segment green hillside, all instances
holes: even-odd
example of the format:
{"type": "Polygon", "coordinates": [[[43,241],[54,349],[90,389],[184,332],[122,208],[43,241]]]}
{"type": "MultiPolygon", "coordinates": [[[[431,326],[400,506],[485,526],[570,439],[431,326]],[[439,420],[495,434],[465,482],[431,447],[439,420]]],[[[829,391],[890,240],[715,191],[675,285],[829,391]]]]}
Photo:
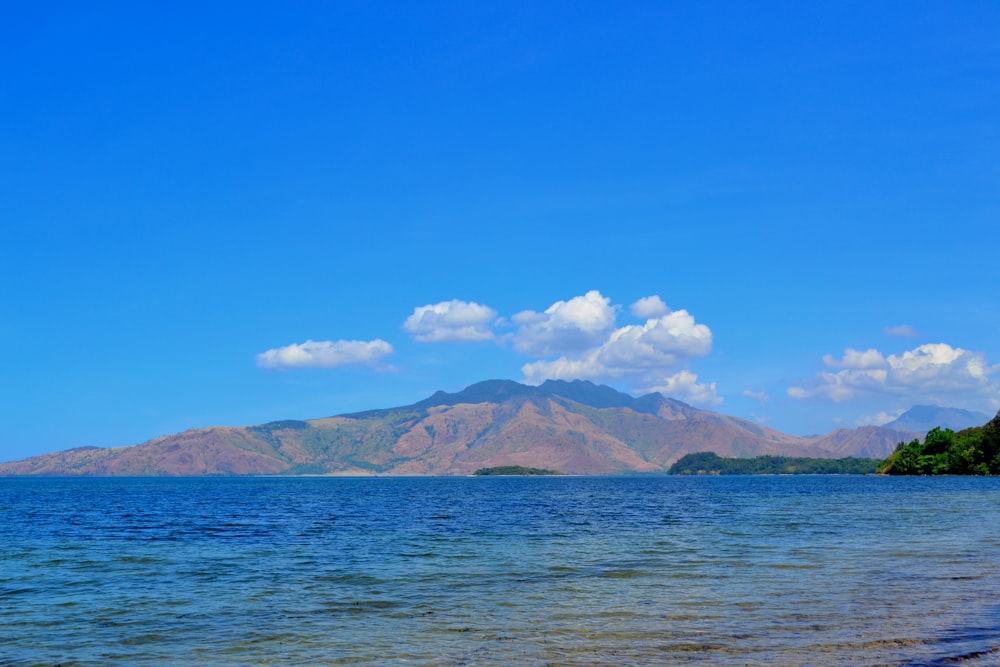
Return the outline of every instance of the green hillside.
{"type": "Polygon", "coordinates": [[[879,469],[880,473],[894,475],[1000,475],[1000,411],[997,416],[983,426],[969,428],[956,432],[950,429],[935,428],[930,430],[922,443],[918,440],[900,444],[879,469]]]}

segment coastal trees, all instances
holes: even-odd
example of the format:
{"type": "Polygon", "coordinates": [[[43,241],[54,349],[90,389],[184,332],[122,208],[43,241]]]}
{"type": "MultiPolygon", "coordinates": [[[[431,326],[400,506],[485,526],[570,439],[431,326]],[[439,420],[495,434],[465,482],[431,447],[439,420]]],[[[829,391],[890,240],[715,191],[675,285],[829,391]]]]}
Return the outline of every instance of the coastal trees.
{"type": "Polygon", "coordinates": [[[962,430],[957,433],[949,429],[935,428],[928,432],[922,444],[919,440],[899,444],[896,449],[879,468],[880,473],[894,475],[1000,475],[1000,411],[997,416],[985,425],[962,430]]]}
{"type": "Polygon", "coordinates": [[[879,462],[875,459],[852,458],[829,459],[798,457],[770,456],[766,455],[749,458],[735,458],[721,457],[712,452],[698,452],[686,455],[673,464],[669,470],[669,474],[686,475],[722,474],[726,475],[755,474],[871,474],[875,472],[879,462]]]}

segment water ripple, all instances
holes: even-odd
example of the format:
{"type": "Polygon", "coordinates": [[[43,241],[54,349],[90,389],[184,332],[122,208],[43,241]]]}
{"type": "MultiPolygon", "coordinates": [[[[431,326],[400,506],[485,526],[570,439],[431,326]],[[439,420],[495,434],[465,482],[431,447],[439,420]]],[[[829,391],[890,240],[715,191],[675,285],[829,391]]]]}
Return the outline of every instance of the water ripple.
{"type": "Polygon", "coordinates": [[[1000,664],[1000,521],[996,514],[999,480],[846,478],[633,478],[290,479],[0,479],[0,665],[247,665],[251,664],[510,665],[993,665],[1000,664]]]}

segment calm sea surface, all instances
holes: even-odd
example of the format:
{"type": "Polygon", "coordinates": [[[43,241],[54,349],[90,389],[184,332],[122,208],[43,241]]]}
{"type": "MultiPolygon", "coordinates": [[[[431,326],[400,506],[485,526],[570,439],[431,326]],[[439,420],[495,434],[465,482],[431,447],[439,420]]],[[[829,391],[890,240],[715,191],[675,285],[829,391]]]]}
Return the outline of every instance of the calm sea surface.
{"type": "Polygon", "coordinates": [[[839,665],[1000,665],[1000,478],[801,477],[36,479],[0,477],[0,665],[839,665]]]}

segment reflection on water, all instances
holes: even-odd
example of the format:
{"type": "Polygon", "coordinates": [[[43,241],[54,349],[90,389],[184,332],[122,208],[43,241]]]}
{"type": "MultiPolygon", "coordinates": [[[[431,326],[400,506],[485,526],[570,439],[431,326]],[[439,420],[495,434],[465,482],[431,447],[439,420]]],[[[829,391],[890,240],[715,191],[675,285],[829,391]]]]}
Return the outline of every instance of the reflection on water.
{"type": "Polygon", "coordinates": [[[0,665],[270,664],[491,665],[1000,665],[1000,558],[999,479],[910,479],[812,476],[808,477],[619,478],[141,479],[0,479],[0,665]]]}

